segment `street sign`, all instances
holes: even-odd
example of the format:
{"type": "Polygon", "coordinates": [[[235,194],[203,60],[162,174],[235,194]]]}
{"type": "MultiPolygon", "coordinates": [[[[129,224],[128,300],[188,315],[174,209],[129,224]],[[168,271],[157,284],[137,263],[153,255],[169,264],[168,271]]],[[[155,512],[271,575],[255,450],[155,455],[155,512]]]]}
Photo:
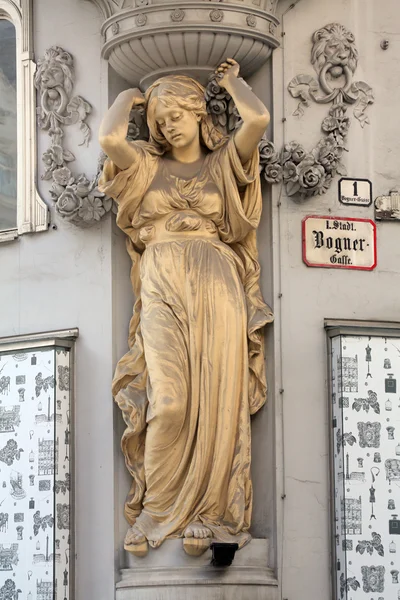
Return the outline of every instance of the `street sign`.
{"type": "Polygon", "coordinates": [[[366,179],[361,179],[341,178],[338,183],[339,191],[339,201],[343,204],[347,205],[366,206],[370,206],[372,202],[372,185],[370,181],[366,179]]]}
{"type": "Polygon", "coordinates": [[[373,220],[324,216],[306,216],[302,222],[303,260],[308,267],[319,267],[364,270],[373,270],[377,265],[376,248],[376,226],[373,220]]]}

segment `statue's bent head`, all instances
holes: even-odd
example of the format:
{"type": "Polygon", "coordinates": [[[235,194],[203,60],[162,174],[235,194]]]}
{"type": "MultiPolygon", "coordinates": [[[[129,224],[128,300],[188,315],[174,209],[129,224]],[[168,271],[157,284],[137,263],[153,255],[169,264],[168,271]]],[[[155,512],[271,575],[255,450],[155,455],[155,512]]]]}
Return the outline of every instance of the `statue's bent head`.
{"type": "Polygon", "coordinates": [[[211,117],[207,112],[204,87],[194,79],[186,76],[175,75],[160,78],[150,86],[145,95],[146,101],[147,119],[151,140],[166,149],[172,147],[183,147],[189,144],[199,133],[200,127],[200,141],[211,150],[218,148],[225,140],[224,136],[213,124],[211,117]]]}

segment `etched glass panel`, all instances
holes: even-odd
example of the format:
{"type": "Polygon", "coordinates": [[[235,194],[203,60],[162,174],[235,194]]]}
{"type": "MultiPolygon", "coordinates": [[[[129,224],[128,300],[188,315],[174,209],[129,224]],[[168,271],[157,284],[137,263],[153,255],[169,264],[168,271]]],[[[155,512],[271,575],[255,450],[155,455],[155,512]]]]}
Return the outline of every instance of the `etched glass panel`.
{"type": "Polygon", "coordinates": [[[331,410],[333,430],[332,447],[334,471],[334,517],[336,588],[335,600],[371,600],[372,594],[375,600],[398,600],[400,596],[400,565],[398,555],[400,548],[400,392],[398,381],[400,377],[400,337],[339,335],[331,340],[331,410]]]}
{"type": "Polygon", "coordinates": [[[17,113],[16,90],[16,31],[12,22],[0,18],[0,231],[16,228],[17,224],[17,113]]]}
{"type": "Polygon", "coordinates": [[[71,419],[70,388],[71,352],[69,346],[0,352],[0,598],[10,599],[18,598],[20,594],[28,600],[53,600],[57,598],[66,600],[70,597],[71,573],[71,501],[71,419]]]}

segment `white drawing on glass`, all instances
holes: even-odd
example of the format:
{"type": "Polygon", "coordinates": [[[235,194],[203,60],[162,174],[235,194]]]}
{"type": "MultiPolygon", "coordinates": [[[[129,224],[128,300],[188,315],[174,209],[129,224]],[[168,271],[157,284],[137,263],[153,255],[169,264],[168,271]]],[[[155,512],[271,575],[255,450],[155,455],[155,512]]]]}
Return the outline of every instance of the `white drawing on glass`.
{"type": "Polygon", "coordinates": [[[368,342],[368,344],[365,350],[366,350],[366,359],[365,359],[368,365],[368,371],[366,377],[367,379],[368,377],[372,378],[372,375],[370,371],[370,364],[372,360],[372,350],[369,344],[368,342]]]}
{"type": "Polygon", "coordinates": [[[386,478],[389,482],[389,484],[393,481],[400,481],[400,460],[398,459],[387,459],[385,462],[386,478]]]}
{"type": "Polygon", "coordinates": [[[8,393],[10,390],[10,383],[11,381],[10,376],[2,376],[0,379],[0,394],[4,395],[8,395],[8,393]]]}
{"type": "Polygon", "coordinates": [[[389,534],[392,535],[400,535],[400,521],[397,514],[393,514],[391,519],[389,521],[389,534]]]}
{"type": "Polygon", "coordinates": [[[341,531],[342,535],[362,535],[362,500],[360,495],[359,498],[341,498],[341,531]]]}
{"type": "Polygon", "coordinates": [[[9,408],[5,407],[0,407],[0,433],[6,433],[15,432],[15,427],[19,426],[21,422],[20,413],[20,406],[16,405],[9,408]]]}
{"type": "Polygon", "coordinates": [[[372,480],[371,486],[369,489],[369,501],[371,504],[371,511],[370,520],[375,519],[376,521],[376,517],[374,513],[374,506],[376,503],[376,489],[374,486],[374,484],[380,472],[380,469],[377,467],[373,467],[370,469],[372,480]]]}
{"type": "Polygon", "coordinates": [[[47,528],[48,527],[52,528],[54,524],[54,519],[52,515],[50,514],[43,517],[40,516],[40,511],[36,511],[33,518],[33,531],[35,536],[37,536],[41,528],[45,532],[47,528]]]}
{"type": "Polygon", "coordinates": [[[18,600],[19,596],[22,592],[19,588],[18,590],[14,581],[10,579],[7,579],[4,584],[0,589],[0,600],[18,600]]]}
{"type": "Polygon", "coordinates": [[[8,524],[9,514],[7,513],[0,513],[0,532],[4,533],[6,532],[8,528],[8,524]]]}
{"type": "Polygon", "coordinates": [[[9,545],[0,544],[0,571],[13,571],[13,566],[17,565],[19,561],[18,552],[18,544],[14,543],[9,545]]]}
{"type": "Polygon", "coordinates": [[[63,366],[59,365],[58,368],[58,378],[59,390],[62,391],[69,391],[70,385],[70,370],[68,366],[63,366]]]}
{"type": "Polygon", "coordinates": [[[53,600],[54,596],[53,585],[53,581],[46,581],[40,580],[42,581],[37,581],[36,588],[37,595],[37,599],[35,600],[53,600]]]}
{"type": "Polygon", "coordinates": [[[360,553],[362,556],[366,551],[371,557],[375,550],[379,556],[384,556],[384,548],[382,544],[382,540],[381,535],[373,531],[371,540],[359,540],[359,541],[356,547],[356,553],[360,553]]]}
{"type": "Polygon", "coordinates": [[[16,378],[16,385],[25,385],[26,383],[26,376],[24,375],[17,375],[16,378]]]}
{"type": "Polygon", "coordinates": [[[362,409],[368,413],[371,408],[376,414],[380,414],[380,407],[377,396],[376,392],[369,390],[368,393],[368,398],[358,398],[354,399],[354,401],[352,405],[352,409],[358,412],[362,409]]]}
{"type": "MultiPolygon", "coordinates": [[[[343,600],[345,591],[349,592],[351,588],[352,590],[357,591],[359,587],[360,589],[360,584],[356,578],[357,577],[350,577],[346,579],[344,573],[342,573],[340,577],[340,595],[343,600]]],[[[347,593],[346,596],[347,598],[347,593]]]]}
{"type": "Polygon", "coordinates": [[[385,566],[363,566],[361,567],[363,586],[363,591],[366,593],[376,593],[374,592],[382,593],[384,590],[384,584],[385,566]]]}
{"type": "Polygon", "coordinates": [[[21,500],[26,497],[26,493],[23,487],[23,478],[22,473],[14,471],[10,475],[10,483],[12,488],[11,495],[15,500],[21,500]]]}
{"type": "Polygon", "coordinates": [[[14,516],[14,521],[15,523],[19,523],[24,522],[24,513],[15,513],[14,516]]]}
{"type": "Polygon", "coordinates": [[[358,392],[358,357],[357,355],[354,357],[338,357],[337,361],[338,373],[338,388],[345,392],[349,392],[353,393],[358,392]]]}
{"type": "Polygon", "coordinates": [[[40,394],[43,389],[46,393],[48,391],[49,387],[54,388],[55,382],[54,378],[53,376],[49,376],[45,378],[44,379],[41,372],[40,372],[36,375],[35,380],[35,384],[36,382],[35,389],[36,397],[39,397],[40,394]]]}
{"type": "Polygon", "coordinates": [[[69,473],[66,473],[65,478],[65,480],[56,480],[55,483],[55,491],[58,495],[59,493],[66,494],[68,490],[69,492],[70,490],[70,477],[69,473]]]}
{"type": "Polygon", "coordinates": [[[49,536],[46,536],[46,550],[44,555],[44,553],[36,554],[33,555],[33,563],[36,564],[48,564],[53,562],[54,560],[57,564],[61,562],[61,556],[59,553],[54,555],[54,554],[49,552],[49,536]]]}
{"type": "Polygon", "coordinates": [[[349,397],[347,396],[340,396],[339,399],[339,408],[343,409],[348,408],[349,408],[349,397]]]}
{"type": "Polygon", "coordinates": [[[356,471],[350,472],[350,458],[348,453],[346,453],[346,464],[345,479],[350,482],[358,482],[362,483],[366,481],[365,473],[356,471]]]}
{"type": "Polygon", "coordinates": [[[64,504],[58,503],[56,509],[57,507],[57,525],[58,529],[69,529],[70,527],[70,509],[68,504],[64,504]]]}
{"type": "Polygon", "coordinates": [[[14,360],[20,362],[25,361],[28,357],[28,355],[27,354],[23,352],[21,352],[14,354],[13,357],[14,360]]]}
{"type": "Polygon", "coordinates": [[[59,442],[58,437],[55,444],[54,440],[40,439],[38,441],[38,476],[47,475],[52,475],[56,472],[57,475],[58,471],[58,452],[59,442]]]}
{"type": "MultiPolygon", "coordinates": [[[[49,395],[47,406],[47,414],[44,413],[35,415],[35,424],[39,425],[43,424],[47,425],[49,423],[53,423],[55,418],[57,423],[62,423],[62,415],[58,413],[55,414],[51,412],[51,408],[52,402],[49,395]]],[[[42,403],[40,402],[38,406],[38,410],[42,412],[42,403]]]]}
{"type": "Polygon", "coordinates": [[[391,570],[390,573],[392,577],[392,583],[394,584],[398,584],[399,582],[399,571],[395,569],[393,570],[391,570]]]}
{"type": "Polygon", "coordinates": [[[0,461],[5,463],[6,465],[11,466],[14,462],[14,460],[20,460],[21,454],[24,450],[22,448],[18,448],[17,442],[13,439],[9,439],[4,447],[0,451],[0,461]]]}
{"type": "Polygon", "coordinates": [[[387,426],[386,429],[388,433],[388,440],[392,440],[396,439],[394,437],[395,428],[392,426],[387,426]]]}
{"type": "Polygon", "coordinates": [[[20,540],[18,541],[23,540],[23,531],[24,527],[23,526],[20,526],[16,527],[17,535],[17,539],[20,540]]]}
{"type": "Polygon", "coordinates": [[[342,434],[340,429],[339,428],[336,435],[337,449],[337,453],[339,456],[342,445],[344,447],[347,443],[351,446],[358,442],[357,441],[355,437],[352,433],[353,432],[347,432],[342,434]]]}
{"type": "Polygon", "coordinates": [[[395,376],[392,374],[388,374],[388,378],[385,379],[385,393],[396,393],[397,386],[396,379],[392,378],[395,376]]]}
{"type": "Polygon", "coordinates": [[[49,480],[40,480],[39,483],[39,492],[48,491],[52,490],[51,489],[51,481],[49,480]]]}
{"type": "Polygon", "coordinates": [[[25,388],[19,388],[18,390],[19,398],[19,402],[24,402],[25,398],[24,397],[25,392],[25,388]]]}
{"type": "Polygon", "coordinates": [[[380,448],[380,438],[381,424],[378,422],[358,422],[357,425],[359,433],[359,444],[361,448],[380,448]]]}

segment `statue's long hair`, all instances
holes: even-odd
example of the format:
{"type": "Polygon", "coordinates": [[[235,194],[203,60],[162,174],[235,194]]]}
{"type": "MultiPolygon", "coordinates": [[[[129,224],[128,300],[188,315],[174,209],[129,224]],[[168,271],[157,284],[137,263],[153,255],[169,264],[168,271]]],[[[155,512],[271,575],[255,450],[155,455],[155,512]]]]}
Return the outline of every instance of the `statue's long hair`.
{"type": "Polygon", "coordinates": [[[149,142],[154,144],[164,151],[170,150],[170,146],[158,127],[155,117],[155,113],[157,102],[161,102],[165,107],[177,106],[185,110],[191,111],[198,117],[200,117],[200,139],[201,143],[211,150],[216,150],[226,142],[227,138],[213,123],[211,115],[207,113],[205,97],[205,90],[203,86],[195,80],[187,76],[179,75],[172,75],[163,77],[154,82],[145,93],[147,120],[150,133],[150,137],[149,142]]]}

